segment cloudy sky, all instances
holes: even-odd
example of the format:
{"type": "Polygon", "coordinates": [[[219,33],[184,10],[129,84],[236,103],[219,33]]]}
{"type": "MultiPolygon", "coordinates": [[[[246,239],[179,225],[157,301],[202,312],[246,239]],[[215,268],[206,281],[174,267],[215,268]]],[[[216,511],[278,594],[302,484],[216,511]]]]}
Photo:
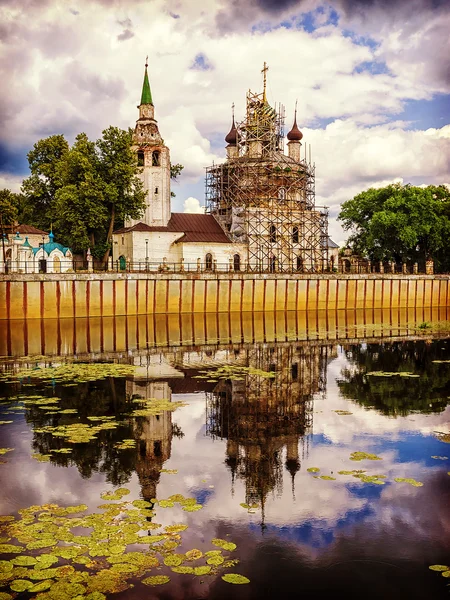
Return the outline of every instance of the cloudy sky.
{"type": "Polygon", "coordinates": [[[171,150],[171,159],[186,166],[175,191],[174,211],[197,211],[204,203],[204,167],[225,157],[224,138],[229,129],[231,105],[234,101],[238,121],[244,116],[246,90],[262,90],[262,64],[268,62],[268,102],[280,102],[286,106],[286,126],[290,129],[296,98],[298,102],[298,122],[316,165],[317,204],[330,207],[330,233],[339,244],[346,238],[335,219],[341,203],[364,189],[398,180],[418,185],[450,183],[450,4],[443,0],[201,0],[0,0],[0,73],[3,88],[0,100],[0,185],[17,191],[28,170],[26,154],[38,139],[61,132],[71,141],[82,130],[95,139],[107,125],[126,127],[135,125],[146,54],[149,58],[149,74],[160,131],[171,150]]]}

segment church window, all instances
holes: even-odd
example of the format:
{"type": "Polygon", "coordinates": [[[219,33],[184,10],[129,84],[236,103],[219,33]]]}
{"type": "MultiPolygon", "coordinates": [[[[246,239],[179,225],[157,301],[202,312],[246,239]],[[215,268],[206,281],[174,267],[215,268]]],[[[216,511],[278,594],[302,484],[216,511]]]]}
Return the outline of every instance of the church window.
{"type": "Polygon", "coordinates": [[[283,200],[287,199],[286,198],[286,192],[285,188],[279,188],[278,193],[278,199],[283,200]]]}
{"type": "Polygon", "coordinates": [[[123,246],[124,244],[124,236],[122,236],[122,241],[121,242],[123,246]]]}
{"type": "Polygon", "coordinates": [[[240,271],[241,265],[241,261],[240,256],[239,254],[235,254],[233,258],[233,265],[234,271],[240,271]]]}
{"type": "Polygon", "coordinates": [[[152,154],[152,166],[160,166],[160,152],[158,151],[154,151],[152,154]]]}
{"type": "Polygon", "coordinates": [[[293,381],[297,380],[298,378],[298,365],[299,364],[295,363],[291,365],[291,376],[293,381]]]}
{"type": "Polygon", "coordinates": [[[155,187],[155,194],[158,194],[158,187],[155,187]]]}
{"type": "Polygon", "coordinates": [[[299,243],[299,230],[298,226],[294,226],[293,229],[292,238],[292,242],[295,243],[299,243]]]}
{"type": "Polygon", "coordinates": [[[276,228],[274,225],[270,225],[269,230],[269,240],[271,243],[275,243],[276,241],[276,228]]]}
{"type": "Polygon", "coordinates": [[[213,261],[212,255],[211,253],[207,253],[205,259],[205,266],[207,270],[211,270],[213,261]]]}
{"type": "Polygon", "coordinates": [[[137,156],[138,162],[138,166],[142,167],[143,165],[144,167],[144,152],[142,151],[138,151],[137,156]]]}
{"type": "Polygon", "coordinates": [[[299,256],[297,256],[296,259],[296,270],[299,271],[303,271],[303,259],[299,256]]]}

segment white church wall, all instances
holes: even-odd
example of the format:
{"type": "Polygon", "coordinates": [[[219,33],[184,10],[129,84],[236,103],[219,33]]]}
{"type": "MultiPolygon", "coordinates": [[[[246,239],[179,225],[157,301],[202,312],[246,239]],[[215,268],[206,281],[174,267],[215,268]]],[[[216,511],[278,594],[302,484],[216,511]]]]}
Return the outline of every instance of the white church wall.
{"type": "Polygon", "coordinates": [[[185,266],[190,265],[195,266],[199,257],[202,265],[206,263],[206,256],[209,252],[212,256],[212,260],[217,262],[217,268],[223,270],[228,267],[231,259],[232,261],[235,254],[239,254],[240,258],[241,268],[244,268],[247,261],[247,250],[245,244],[238,244],[212,243],[206,242],[202,243],[198,242],[180,242],[178,245],[182,246],[182,256],[184,259],[185,266]]]}

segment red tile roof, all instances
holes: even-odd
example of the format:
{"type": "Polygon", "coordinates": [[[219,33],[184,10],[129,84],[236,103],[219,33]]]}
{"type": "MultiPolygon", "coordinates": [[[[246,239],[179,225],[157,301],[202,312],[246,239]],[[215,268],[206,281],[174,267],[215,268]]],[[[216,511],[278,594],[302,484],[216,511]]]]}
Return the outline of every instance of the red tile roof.
{"type": "Polygon", "coordinates": [[[13,229],[16,233],[17,231],[21,234],[25,234],[44,235],[48,235],[48,232],[46,232],[35,227],[31,225],[22,224],[13,229]]]}
{"type": "Polygon", "coordinates": [[[177,232],[185,234],[177,241],[186,242],[230,243],[229,239],[219,224],[212,215],[200,214],[176,213],[172,213],[171,218],[168,223],[167,227],[152,227],[141,222],[129,227],[121,228],[113,233],[120,234],[132,231],[147,232],[177,232]]]}

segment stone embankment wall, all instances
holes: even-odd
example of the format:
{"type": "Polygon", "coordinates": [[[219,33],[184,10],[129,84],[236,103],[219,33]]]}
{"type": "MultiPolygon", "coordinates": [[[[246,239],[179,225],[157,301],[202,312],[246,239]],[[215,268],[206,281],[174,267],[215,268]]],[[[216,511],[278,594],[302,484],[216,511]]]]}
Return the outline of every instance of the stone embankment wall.
{"type": "Polygon", "coordinates": [[[312,275],[274,274],[258,275],[233,273],[221,274],[163,274],[103,273],[93,274],[0,275],[0,319],[94,317],[154,314],[211,313],[315,310],[417,308],[436,308],[450,306],[450,275],[312,275]]]}

